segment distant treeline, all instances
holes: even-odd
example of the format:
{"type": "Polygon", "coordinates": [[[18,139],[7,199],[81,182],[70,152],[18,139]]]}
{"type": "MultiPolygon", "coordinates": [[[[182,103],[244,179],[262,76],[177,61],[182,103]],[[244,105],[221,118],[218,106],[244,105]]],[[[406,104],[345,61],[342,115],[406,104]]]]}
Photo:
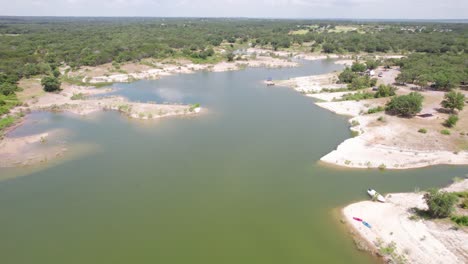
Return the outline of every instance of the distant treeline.
{"type": "MultiPolygon", "coordinates": [[[[42,74],[50,74],[60,65],[65,64],[75,68],[84,65],[92,66],[112,62],[136,61],[146,58],[165,58],[177,56],[205,59],[215,54],[213,49],[224,43],[236,45],[250,43],[255,46],[266,46],[276,49],[284,49],[308,43],[307,48],[313,51],[319,51],[327,53],[382,52],[421,52],[435,54],[466,54],[468,50],[468,24],[392,23],[380,24],[376,22],[357,23],[346,21],[276,20],[262,19],[213,19],[191,18],[74,18],[0,17],[0,82],[14,84],[21,78],[42,74]],[[351,26],[358,30],[339,32],[339,26],[351,26]],[[290,34],[299,30],[302,34],[290,34]]],[[[8,86],[1,90],[10,91],[12,87],[8,86]]]]}

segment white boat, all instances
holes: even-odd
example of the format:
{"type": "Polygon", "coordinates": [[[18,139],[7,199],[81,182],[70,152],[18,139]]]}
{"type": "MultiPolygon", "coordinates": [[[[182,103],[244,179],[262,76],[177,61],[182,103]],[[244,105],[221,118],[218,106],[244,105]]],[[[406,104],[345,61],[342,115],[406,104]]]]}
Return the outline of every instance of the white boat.
{"type": "Polygon", "coordinates": [[[368,189],[367,192],[372,198],[373,199],[375,199],[380,202],[384,203],[386,201],[384,197],[380,194],[374,190],[372,189],[368,189]]]}

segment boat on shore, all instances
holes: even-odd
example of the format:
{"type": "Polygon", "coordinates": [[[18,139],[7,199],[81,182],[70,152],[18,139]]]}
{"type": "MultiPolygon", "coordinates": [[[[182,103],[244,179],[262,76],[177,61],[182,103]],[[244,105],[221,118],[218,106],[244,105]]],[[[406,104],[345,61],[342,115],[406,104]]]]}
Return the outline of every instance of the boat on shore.
{"type": "Polygon", "coordinates": [[[379,193],[373,189],[368,189],[367,192],[372,198],[374,200],[376,200],[383,203],[386,202],[385,198],[379,193]]]}

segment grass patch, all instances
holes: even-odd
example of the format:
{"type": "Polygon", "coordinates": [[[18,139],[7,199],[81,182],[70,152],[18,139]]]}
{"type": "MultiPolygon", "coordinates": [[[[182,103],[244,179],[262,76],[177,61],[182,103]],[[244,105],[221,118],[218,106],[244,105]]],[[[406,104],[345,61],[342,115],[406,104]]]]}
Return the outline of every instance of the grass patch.
{"type": "Polygon", "coordinates": [[[449,130],[445,129],[444,129],[439,132],[443,135],[450,135],[451,133],[449,130]]]}
{"type": "Polygon", "coordinates": [[[374,94],[373,93],[365,92],[356,92],[358,93],[350,94],[346,94],[341,97],[342,98],[337,101],[351,101],[349,100],[357,101],[374,98],[374,94]]]}
{"type": "Polygon", "coordinates": [[[22,104],[21,103],[17,98],[18,97],[14,94],[11,94],[7,96],[0,94],[0,115],[8,114],[12,108],[13,108],[22,104]]]}
{"type": "Polygon", "coordinates": [[[14,124],[17,119],[16,117],[12,116],[7,116],[7,117],[0,119],[0,131],[2,131],[6,128],[14,124]]]}
{"type": "Polygon", "coordinates": [[[70,99],[73,100],[85,100],[86,98],[86,97],[83,93],[79,93],[77,94],[73,94],[70,99]]]}
{"type": "Polygon", "coordinates": [[[376,107],[368,109],[368,112],[366,113],[371,114],[384,111],[385,109],[385,108],[381,106],[377,106],[379,107],[376,107]]]}
{"type": "Polygon", "coordinates": [[[425,128],[421,128],[417,131],[420,133],[425,134],[427,133],[427,129],[425,128]]]}
{"type": "Polygon", "coordinates": [[[461,226],[468,226],[468,216],[465,215],[461,216],[460,216],[455,215],[451,217],[451,220],[457,224],[461,226]]]}

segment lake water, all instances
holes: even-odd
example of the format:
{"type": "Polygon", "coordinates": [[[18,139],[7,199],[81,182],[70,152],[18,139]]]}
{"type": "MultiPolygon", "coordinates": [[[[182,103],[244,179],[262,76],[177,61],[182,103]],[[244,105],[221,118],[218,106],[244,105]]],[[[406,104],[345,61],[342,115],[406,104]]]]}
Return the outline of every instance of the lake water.
{"type": "Polygon", "coordinates": [[[14,131],[12,137],[58,128],[72,131],[64,136],[71,150],[67,158],[31,168],[0,169],[0,230],[0,261],[5,264],[100,263],[214,263],[266,263],[371,263],[377,260],[356,250],[343,224],[339,223],[338,208],[357,200],[367,199],[366,188],[372,187],[384,193],[408,191],[446,185],[453,177],[465,175],[468,167],[443,166],[402,171],[352,170],[326,166],[316,162],[350,135],[347,120],[314,105],[311,99],[285,87],[267,87],[260,82],[270,76],[276,79],[330,72],[342,68],[329,61],[312,61],[299,68],[279,69],[249,69],[235,72],[213,73],[200,72],[195,74],[174,76],[152,81],[140,81],[128,84],[115,84],[116,93],[141,101],[199,103],[205,108],[200,116],[167,118],[156,121],[130,120],[114,112],[106,112],[93,117],[77,117],[67,114],[35,113],[30,116],[26,125],[14,131]],[[80,155],[72,155],[82,145],[94,146],[80,155]]]}

